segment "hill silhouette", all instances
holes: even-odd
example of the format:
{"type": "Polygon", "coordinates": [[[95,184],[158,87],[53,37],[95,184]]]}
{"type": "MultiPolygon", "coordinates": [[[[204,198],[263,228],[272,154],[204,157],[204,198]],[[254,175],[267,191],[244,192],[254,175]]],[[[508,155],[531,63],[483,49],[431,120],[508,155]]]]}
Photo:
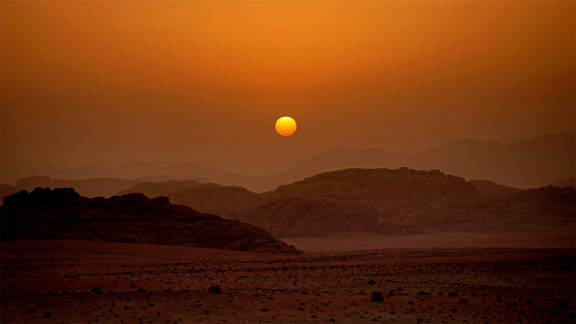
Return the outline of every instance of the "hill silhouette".
{"type": "Polygon", "coordinates": [[[284,171],[275,175],[277,183],[289,183],[322,172],[348,168],[393,168],[406,167],[425,170],[436,169],[452,174],[456,174],[469,179],[485,179],[509,186],[521,188],[537,187],[549,184],[556,180],[573,176],[576,163],[576,133],[572,132],[554,134],[547,134],[528,139],[513,141],[492,140],[488,141],[476,140],[461,140],[453,141],[435,148],[410,154],[389,152],[383,149],[348,150],[338,149],[313,156],[309,159],[296,164],[284,171]]]}
{"type": "Polygon", "coordinates": [[[174,203],[192,206],[196,210],[206,213],[212,213],[220,215],[227,218],[237,218],[259,206],[264,201],[263,197],[244,188],[236,186],[227,186],[210,183],[203,183],[190,180],[179,181],[178,179],[164,182],[146,182],[137,184],[119,192],[120,195],[135,193],[142,193],[150,197],[165,196],[169,197],[174,203]]]}
{"type": "Polygon", "coordinates": [[[104,198],[86,198],[81,196],[72,189],[48,189],[36,188],[33,192],[22,191],[5,198],[1,210],[1,239],[9,241],[14,240],[92,240],[112,242],[139,243],[171,245],[185,245],[208,248],[270,252],[282,252],[293,253],[298,251],[293,247],[289,246],[273,237],[263,229],[237,221],[227,220],[215,215],[200,213],[186,206],[169,204],[169,198],[163,197],[149,199],[141,194],[134,194],[104,198]]]}
{"type": "Polygon", "coordinates": [[[16,187],[8,184],[0,183],[0,202],[3,201],[4,198],[17,192],[18,191],[16,187]]]}
{"type": "Polygon", "coordinates": [[[23,168],[4,173],[3,177],[14,181],[21,177],[35,174],[61,179],[74,180],[111,177],[129,179],[163,175],[181,180],[190,179],[227,185],[241,186],[255,192],[263,192],[273,190],[281,185],[298,181],[322,172],[351,168],[392,168],[407,167],[422,170],[436,169],[470,179],[485,179],[504,185],[519,188],[537,187],[550,184],[559,179],[573,177],[576,163],[576,132],[565,132],[526,138],[515,136],[510,136],[495,140],[484,140],[464,139],[452,141],[437,147],[412,153],[404,153],[390,152],[381,148],[347,150],[343,149],[336,149],[316,155],[294,164],[286,169],[263,176],[252,176],[231,172],[214,167],[188,163],[161,165],[131,161],[118,165],[91,164],[72,168],[47,167],[43,168],[23,168]]]}
{"type": "Polygon", "coordinates": [[[570,177],[568,178],[562,179],[555,181],[552,184],[551,182],[551,186],[566,187],[576,187],[576,177],[570,177]]]}
{"type": "Polygon", "coordinates": [[[239,185],[258,188],[266,188],[274,185],[268,177],[249,176],[226,171],[218,168],[190,163],[171,164],[166,166],[134,161],[130,161],[117,165],[107,165],[99,163],[66,168],[54,167],[29,167],[23,166],[17,170],[10,170],[2,175],[7,182],[14,182],[20,190],[32,190],[37,187],[48,187],[52,188],[69,187],[73,188],[83,195],[91,197],[100,196],[109,196],[138,183],[147,182],[156,182],[172,180],[192,180],[202,182],[210,182],[229,185],[239,185]]]}
{"type": "Polygon", "coordinates": [[[475,186],[479,193],[480,197],[488,199],[505,199],[520,191],[520,189],[495,183],[495,182],[487,180],[470,180],[469,183],[475,186]]]}
{"type": "Polygon", "coordinates": [[[570,224],[575,208],[576,190],[571,188],[546,187],[526,190],[522,190],[483,180],[467,181],[463,178],[449,175],[437,170],[423,171],[406,168],[393,169],[347,169],[322,173],[291,184],[280,186],[276,190],[260,194],[253,193],[241,188],[185,182],[150,183],[129,189],[152,196],[164,194],[196,209],[209,208],[213,213],[237,217],[241,220],[259,226],[280,237],[306,236],[319,236],[345,232],[368,232],[390,234],[410,234],[438,232],[532,230],[561,227],[570,224]],[[249,197],[245,202],[242,197],[249,197]]]}
{"type": "Polygon", "coordinates": [[[439,171],[421,171],[405,168],[395,170],[383,169],[349,169],[323,173],[289,185],[281,186],[276,190],[267,194],[270,201],[244,219],[267,229],[273,234],[281,237],[326,235],[341,232],[371,232],[391,234],[475,231],[533,230],[571,226],[576,208],[576,188],[545,187],[525,190],[518,190],[493,184],[479,186],[478,181],[466,182],[463,178],[447,175],[439,171]]]}
{"type": "MultiPolygon", "coordinates": [[[[130,179],[117,178],[107,177],[103,178],[75,179],[69,180],[52,178],[45,176],[31,176],[18,179],[15,187],[20,190],[26,190],[30,191],[38,187],[47,188],[72,188],[81,195],[89,197],[108,197],[114,195],[120,191],[136,184],[146,181],[167,181],[175,178],[170,176],[153,176],[130,179]]],[[[206,180],[202,178],[194,178],[197,180],[206,180]]]]}

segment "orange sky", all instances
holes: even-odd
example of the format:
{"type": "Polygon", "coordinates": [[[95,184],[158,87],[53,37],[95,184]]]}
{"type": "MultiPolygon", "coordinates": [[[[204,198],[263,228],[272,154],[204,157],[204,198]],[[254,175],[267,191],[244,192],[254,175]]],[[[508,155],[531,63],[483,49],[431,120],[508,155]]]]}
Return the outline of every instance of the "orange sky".
{"type": "Polygon", "coordinates": [[[338,147],[349,148],[382,147],[400,151],[421,148],[456,138],[492,138],[515,132],[530,135],[574,129],[574,1],[360,0],[262,0],[121,1],[117,0],[67,1],[9,0],[1,2],[2,52],[2,109],[1,122],[2,168],[13,168],[23,164],[72,165],[91,162],[113,163],[134,160],[166,163],[189,161],[209,164],[247,173],[266,173],[313,154],[338,147]],[[274,119],[285,114],[297,119],[299,131],[289,139],[274,134],[274,119]]]}

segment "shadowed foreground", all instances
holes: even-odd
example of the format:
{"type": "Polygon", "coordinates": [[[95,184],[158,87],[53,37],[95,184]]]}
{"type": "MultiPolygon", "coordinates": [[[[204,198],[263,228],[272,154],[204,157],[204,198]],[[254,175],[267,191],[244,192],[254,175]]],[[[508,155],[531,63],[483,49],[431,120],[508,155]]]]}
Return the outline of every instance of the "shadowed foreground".
{"type": "Polygon", "coordinates": [[[244,252],[120,243],[54,241],[50,242],[9,242],[2,245],[2,323],[16,322],[99,323],[195,323],[199,322],[256,323],[321,323],[334,321],[338,323],[380,322],[397,323],[518,323],[569,323],[575,320],[575,256],[571,249],[406,249],[293,256],[285,256],[244,252]]]}

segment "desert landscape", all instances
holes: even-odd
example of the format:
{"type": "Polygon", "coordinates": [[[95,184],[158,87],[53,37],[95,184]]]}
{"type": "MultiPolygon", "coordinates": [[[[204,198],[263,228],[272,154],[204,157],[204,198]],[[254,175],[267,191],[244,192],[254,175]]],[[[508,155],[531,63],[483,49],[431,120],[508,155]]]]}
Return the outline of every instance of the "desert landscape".
{"type": "Polygon", "coordinates": [[[0,324],[137,324],[256,323],[525,324],[576,324],[576,60],[575,1],[563,0],[305,0],[84,0],[0,0],[0,324]]]}
{"type": "Polygon", "coordinates": [[[576,188],[552,186],[522,190],[483,181],[469,181],[437,171],[402,169],[347,169],[319,174],[263,194],[252,193],[246,189],[187,180],[158,183],[145,182],[118,196],[86,198],[71,188],[37,188],[8,195],[0,208],[2,283],[0,290],[2,323],[369,323],[569,323],[576,320],[576,267],[574,219],[576,188]],[[194,210],[190,206],[239,218],[232,220],[194,210]],[[174,204],[171,199],[190,205],[174,204]]]}
{"type": "Polygon", "coordinates": [[[572,323],[576,319],[574,296],[576,292],[574,266],[576,259],[572,249],[474,248],[444,249],[393,249],[338,253],[317,253],[293,256],[139,244],[67,241],[2,243],[2,323],[366,323],[370,322],[397,323],[572,323]]]}
{"type": "Polygon", "coordinates": [[[348,169],[326,172],[259,194],[243,188],[189,180],[145,181],[110,197],[84,197],[71,188],[37,188],[7,195],[0,206],[1,274],[0,298],[2,323],[361,323],[568,323],[576,321],[576,247],[574,217],[576,210],[576,190],[570,183],[522,190],[484,180],[468,180],[436,170],[382,169],[348,169]]]}

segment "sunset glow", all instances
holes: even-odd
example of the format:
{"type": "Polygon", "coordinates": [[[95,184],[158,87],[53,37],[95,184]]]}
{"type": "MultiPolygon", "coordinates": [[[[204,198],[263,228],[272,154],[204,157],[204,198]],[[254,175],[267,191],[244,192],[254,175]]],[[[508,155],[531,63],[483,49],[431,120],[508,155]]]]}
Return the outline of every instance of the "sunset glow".
{"type": "Polygon", "coordinates": [[[276,121],[275,128],[276,131],[279,135],[284,136],[290,136],[294,134],[297,128],[297,126],[296,122],[293,118],[285,116],[280,118],[276,121]]]}

